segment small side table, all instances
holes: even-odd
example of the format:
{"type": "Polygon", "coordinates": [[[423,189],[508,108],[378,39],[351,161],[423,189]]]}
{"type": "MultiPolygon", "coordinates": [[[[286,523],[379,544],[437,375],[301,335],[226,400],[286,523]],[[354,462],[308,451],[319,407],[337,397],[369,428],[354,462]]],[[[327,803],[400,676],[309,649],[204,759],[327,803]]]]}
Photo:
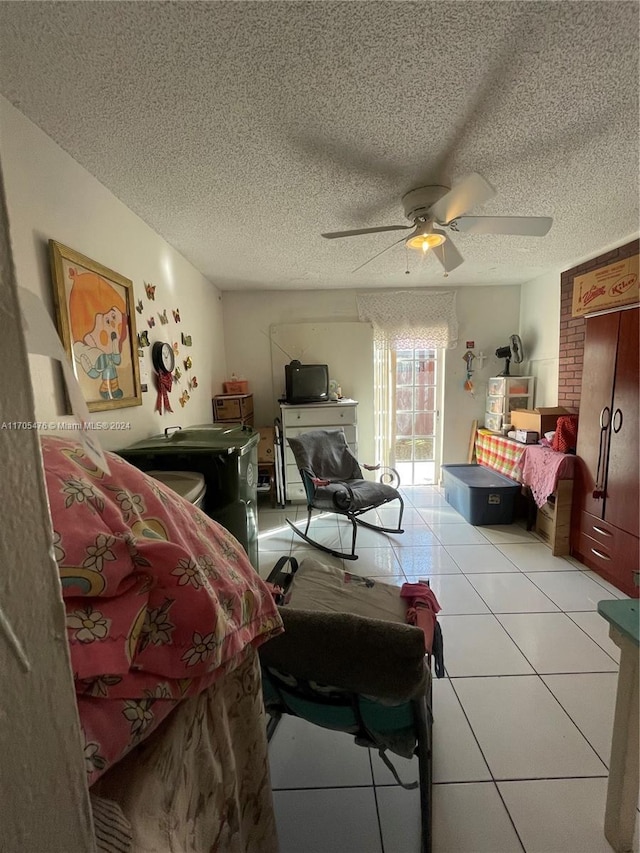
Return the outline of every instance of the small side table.
{"type": "Polygon", "coordinates": [[[618,680],[604,827],[605,837],[617,853],[632,853],[639,785],[639,701],[640,609],[639,602],[634,599],[623,600],[607,600],[598,602],[598,611],[610,624],[610,638],[621,648],[621,656],[618,680]]]}

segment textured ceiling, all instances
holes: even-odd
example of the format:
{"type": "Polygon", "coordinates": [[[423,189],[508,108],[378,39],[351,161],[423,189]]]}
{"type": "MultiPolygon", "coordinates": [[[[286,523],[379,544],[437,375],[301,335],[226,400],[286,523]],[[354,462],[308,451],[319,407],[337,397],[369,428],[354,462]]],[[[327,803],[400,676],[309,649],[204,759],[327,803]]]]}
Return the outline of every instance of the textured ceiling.
{"type": "Polygon", "coordinates": [[[388,287],[442,284],[443,272],[435,257],[423,257],[398,245],[354,274],[352,270],[396,240],[398,235],[380,234],[327,242],[319,232],[406,222],[399,199],[407,190],[433,182],[451,186],[473,170],[481,173],[498,192],[478,213],[489,215],[551,215],[555,223],[546,238],[456,235],[455,242],[466,262],[448,276],[447,284],[519,283],[571,263],[638,231],[638,3],[618,2],[265,2],[0,2],[1,92],[223,290],[246,288],[388,287]]]}

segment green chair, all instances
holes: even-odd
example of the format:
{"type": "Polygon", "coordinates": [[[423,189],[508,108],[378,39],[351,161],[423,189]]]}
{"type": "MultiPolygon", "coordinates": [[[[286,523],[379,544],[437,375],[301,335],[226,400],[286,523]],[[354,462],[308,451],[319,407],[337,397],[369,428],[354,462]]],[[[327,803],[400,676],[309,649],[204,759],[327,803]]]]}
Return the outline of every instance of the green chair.
{"type": "Polygon", "coordinates": [[[268,734],[270,740],[283,714],[292,714],[319,726],[351,734],[357,744],[376,749],[400,785],[406,788],[419,788],[421,815],[421,853],[429,853],[431,848],[432,714],[431,663],[434,658],[438,677],[444,674],[441,633],[435,622],[433,649],[425,650],[425,634],[421,628],[406,623],[406,602],[400,598],[400,588],[305,559],[298,568],[295,558],[281,557],[267,581],[282,590],[280,611],[286,632],[260,647],[265,705],[269,717],[268,734]],[[388,753],[418,759],[418,781],[409,784],[401,782],[388,753]]]}

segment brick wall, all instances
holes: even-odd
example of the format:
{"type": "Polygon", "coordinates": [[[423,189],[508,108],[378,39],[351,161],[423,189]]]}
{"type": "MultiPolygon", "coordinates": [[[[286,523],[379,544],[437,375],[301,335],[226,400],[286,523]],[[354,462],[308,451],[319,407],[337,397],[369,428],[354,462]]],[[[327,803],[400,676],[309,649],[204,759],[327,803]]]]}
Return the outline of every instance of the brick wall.
{"type": "Polygon", "coordinates": [[[639,253],[639,241],[636,240],[581,264],[561,274],[561,292],[558,405],[575,412],[579,411],[582,376],[583,356],[585,332],[585,318],[572,316],[573,281],[575,276],[606,266],[614,262],[639,253]]]}

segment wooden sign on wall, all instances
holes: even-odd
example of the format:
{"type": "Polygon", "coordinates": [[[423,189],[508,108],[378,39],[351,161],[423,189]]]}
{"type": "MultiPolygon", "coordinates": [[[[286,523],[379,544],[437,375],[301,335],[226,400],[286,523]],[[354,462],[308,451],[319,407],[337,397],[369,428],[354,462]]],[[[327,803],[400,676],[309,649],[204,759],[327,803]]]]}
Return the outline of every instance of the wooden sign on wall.
{"type": "Polygon", "coordinates": [[[572,313],[575,317],[636,303],[640,301],[639,278],[639,258],[637,254],[628,258],[621,260],[574,278],[572,313]]]}

